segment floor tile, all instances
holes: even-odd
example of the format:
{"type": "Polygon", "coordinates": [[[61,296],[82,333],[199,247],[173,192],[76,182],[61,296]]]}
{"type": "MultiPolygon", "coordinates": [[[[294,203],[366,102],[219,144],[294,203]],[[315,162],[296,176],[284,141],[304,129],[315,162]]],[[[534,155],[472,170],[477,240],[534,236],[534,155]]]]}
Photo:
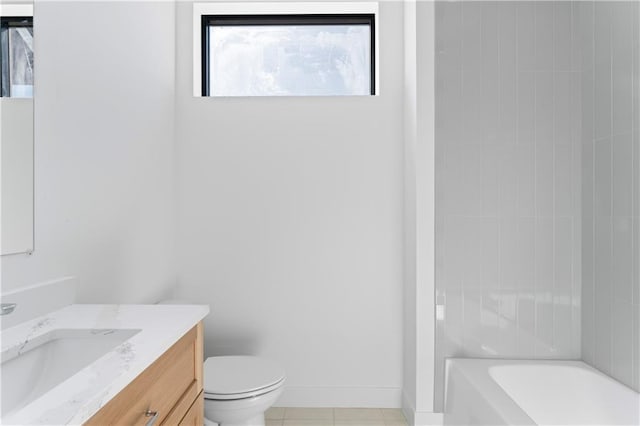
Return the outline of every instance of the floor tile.
{"type": "Polygon", "coordinates": [[[323,419],[285,419],[283,422],[283,426],[334,426],[333,420],[323,419]]]}
{"type": "Polygon", "coordinates": [[[334,415],[336,420],[384,420],[382,410],[377,408],[334,408],[334,415]]]}
{"type": "Polygon", "coordinates": [[[335,420],[334,426],[386,426],[384,419],[343,419],[341,420],[335,420]]]}
{"type": "Polygon", "coordinates": [[[285,409],[284,407],[270,407],[265,413],[265,419],[269,420],[273,420],[284,419],[285,409]]]}
{"type": "Polygon", "coordinates": [[[266,426],[409,426],[401,409],[381,408],[315,408],[293,407],[271,407],[265,414],[266,422],[266,426]]]}
{"type": "Polygon", "coordinates": [[[285,410],[284,419],[319,420],[328,420],[332,422],[334,418],[333,408],[286,408],[285,410]]]}
{"type": "Polygon", "coordinates": [[[408,426],[408,424],[406,420],[385,420],[385,426],[408,426]]]}
{"type": "Polygon", "coordinates": [[[387,421],[393,420],[394,421],[401,421],[406,423],[406,419],[401,409],[384,408],[382,409],[381,410],[384,418],[386,422],[387,421]]]}

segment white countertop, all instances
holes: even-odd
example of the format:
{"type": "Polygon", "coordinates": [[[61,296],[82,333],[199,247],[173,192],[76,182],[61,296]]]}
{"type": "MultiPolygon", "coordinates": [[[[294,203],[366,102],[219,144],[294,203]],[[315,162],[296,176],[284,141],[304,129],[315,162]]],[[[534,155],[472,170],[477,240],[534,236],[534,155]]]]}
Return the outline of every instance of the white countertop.
{"type": "Polygon", "coordinates": [[[4,425],[24,425],[41,424],[52,425],[81,424],[86,421],[130,383],[187,332],[209,313],[209,307],[205,305],[70,305],[61,309],[2,331],[1,336],[2,352],[16,350],[30,341],[55,329],[140,329],[141,331],[65,381],[2,421],[4,425]]]}

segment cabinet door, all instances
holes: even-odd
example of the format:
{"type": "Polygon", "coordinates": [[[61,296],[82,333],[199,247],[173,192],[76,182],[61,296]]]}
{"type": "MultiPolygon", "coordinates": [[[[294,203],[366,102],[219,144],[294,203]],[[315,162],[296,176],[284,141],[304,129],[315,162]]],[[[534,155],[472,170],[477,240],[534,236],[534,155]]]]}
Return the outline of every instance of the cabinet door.
{"type": "Polygon", "coordinates": [[[202,426],[204,423],[204,395],[202,391],[197,398],[180,423],[180,425],[189,426],[202,426]]]}

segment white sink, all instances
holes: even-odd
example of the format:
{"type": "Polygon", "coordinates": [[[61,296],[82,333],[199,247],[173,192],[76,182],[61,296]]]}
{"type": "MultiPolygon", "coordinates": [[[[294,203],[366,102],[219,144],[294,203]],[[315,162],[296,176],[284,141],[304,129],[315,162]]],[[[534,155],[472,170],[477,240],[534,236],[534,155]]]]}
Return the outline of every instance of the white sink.
{"type": "Polygon", "coordinates": [[[5,350],[1,353],[0,418],[4,418],[25,406],[112,350],[139,332],[141,329],[55,329],[47,333],[5,350]]]}

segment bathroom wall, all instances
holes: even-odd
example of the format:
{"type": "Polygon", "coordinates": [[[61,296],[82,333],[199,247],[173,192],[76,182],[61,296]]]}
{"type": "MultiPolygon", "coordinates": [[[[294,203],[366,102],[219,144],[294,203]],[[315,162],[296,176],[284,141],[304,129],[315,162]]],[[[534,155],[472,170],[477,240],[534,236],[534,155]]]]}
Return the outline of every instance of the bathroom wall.
{"type": "Polygon", "coordinates": [[[638,158],[640,154],[638,113],[639,109],[640,76],[639,55],[639,8],[637,2],[580,2],[582,32],[582,61],[583,73],[582,92],[583,106],[582,147],[583,151],[582,174],[583,249],[582,254],[583,295],[582,354],[584,360],[636,390],[640,390],[640,327],[639,230],[640,226],[638,202],[640,195],[638,158]]]}
{"type": "Polygon", "coordinates": [[[69,2],[37,1],[35,7],[35,250],[33,255],[2,256],[2,292],[67,276],[76,276],[79,302],[153,302],[175,282],[173,219],[174,47],[175,8],[172,2],[69,2]]]}
{"type": "Polygon", "coordinates": [[[2,213],[2,234],[0,243],[1,253],[17,253],[29,251],[33,244],[33,105],[33,99],[9,98],[2,97],[0,101],[0,140],[2,140],[2,152],[0,156],[3,161],[1,166],[2,176],[1,203],[5,207],[2,213]]]}
{"type": "Polygon", "coordinates": [[[436,342],[436,408],[442,408],[444,358],[454,356],[516,358],[580,358],[580,293],[581,258],[580,189],[580,66],[577,6],[567,2],[436,2],[436,287],[437,319],[436,342]]]}
{"type": "Polygon", "coordinates": [[[287,369],[287,385],[279,405],[326,406],[399,406],[402,381],[402,315],[403,93],[403,6],[401,2],[380,2],[380,96],[370,97],[256,98],[201,98],[192,96],[192,2],[178,2],[176,56],[178,224],[180,298],[211,304],[211,313],[205,323],[205,354],[256,354],[273,358],[287,369]]]}
{"type": "Polygon", "coordinates": [[[442,419],[434,411],[434,368],[435,348],[434,235],[435,205],[434,194],[435,187],[434,160],[434,67],[435,63],[434,46],[435,32],[434,28],[435,10],[433,2],[405,1],[404,6],[404,220],[404,237],[403,358],[403,394],[402,407],[409,424],[442,424],[442,419]]]}

